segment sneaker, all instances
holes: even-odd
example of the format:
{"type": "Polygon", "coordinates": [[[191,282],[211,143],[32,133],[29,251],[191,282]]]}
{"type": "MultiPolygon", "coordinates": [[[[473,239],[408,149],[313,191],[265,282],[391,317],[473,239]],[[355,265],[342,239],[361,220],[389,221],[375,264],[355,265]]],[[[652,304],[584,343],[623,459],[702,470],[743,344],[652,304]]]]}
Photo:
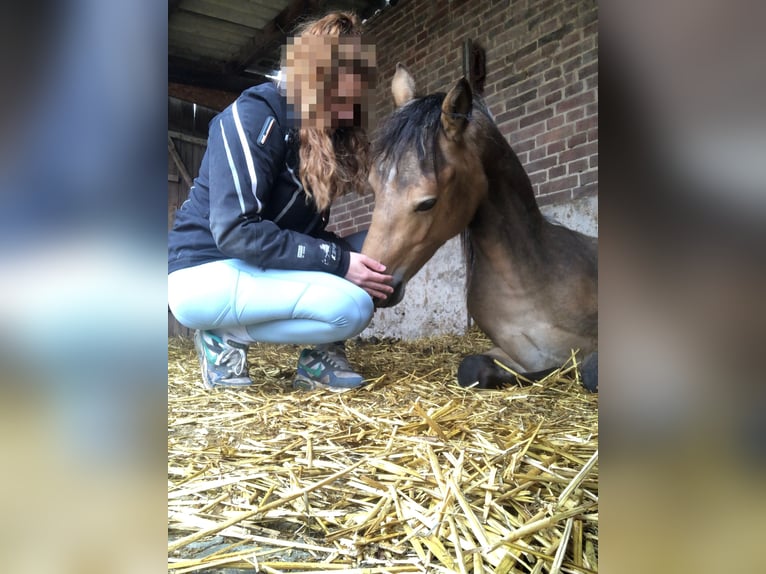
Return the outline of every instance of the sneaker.
{"type": "Polygon", "coordinates": [[[208,331],[196,330],[194,336],[195,345],[202,370],[202,380],[205,388],[210,389],[217,387],[239,387],[251,385],[252,381],[248,376],[248,367],[246,359],[247,345],[230,340],[225,341],[220,337],[208,331]]]}
{"type": "Polygon", "coordinates": [[[300,354],[296,376],[293,382],[293,388],[301,390],[311,390],[321,388],[336,392],[343,392],[363,385],[364,381],[362,376],[353,371],[346,357],[343,345],[336,344],[319,347],[315,349],[304,349],[300,354]]]}

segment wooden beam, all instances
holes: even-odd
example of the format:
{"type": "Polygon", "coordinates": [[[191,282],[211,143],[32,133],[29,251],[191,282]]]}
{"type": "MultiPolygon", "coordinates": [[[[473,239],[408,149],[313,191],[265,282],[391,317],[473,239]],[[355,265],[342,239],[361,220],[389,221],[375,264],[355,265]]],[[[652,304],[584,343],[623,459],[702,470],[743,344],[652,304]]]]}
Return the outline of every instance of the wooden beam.
{"type": "Polygon", "coordinates": [[[293,29],[300,18],[317,13],[323,8],[327,0],[292,0],[289,5],[264,27],[262,31],[242,48],[235,60],[235,65],[239,67],[239,71],[247,67],[257,58],[263,57],[267,50],[275,49],[285,43],[286,39],[293,29]]]}
{"type": "Polygon", "coordinates": [[[175,145],[169,133],[168,135],[168,150],[172,158],[178,169],[180,174],[188,188],[191,188],[193,183],[188,171],[185,166],[182,160],[175,147],[175,145]]]}
{"type": "Polygon", "coordinates": [[[225,69],[223,62],[203,61],[194,62],[178,56],[168,56],[168,82],[201,87],[240,94],[245,89],[270,80],[264,76],[253,74],[244,74],[240,71],[232,72],[225,69]]]}
{"type": "Polygon", "coordinates": [[[239,96],[241,92],[236,92],[209,88],[197,85],[192,85],[175,82],[168,82],[168,95],[179,99],[197,104],[217,111],[221,111],[233,102],[239,96]]]}
{"type": "Polygon", "coordinates": [[[207,140],[203,138],[189,135],[183,133],[175,130],[168,130],[168,135],[172,138],[180,141],[202,146],[207,147],[207,140]]]}

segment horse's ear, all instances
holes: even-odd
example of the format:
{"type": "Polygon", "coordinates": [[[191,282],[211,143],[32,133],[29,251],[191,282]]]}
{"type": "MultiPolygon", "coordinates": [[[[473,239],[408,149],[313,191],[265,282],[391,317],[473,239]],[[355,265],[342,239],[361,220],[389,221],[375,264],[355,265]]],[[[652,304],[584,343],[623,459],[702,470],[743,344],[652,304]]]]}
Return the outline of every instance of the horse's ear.
{"type": "Polygon", "coordinates": [[[447,138],[453,141],[460,141],[468,122],[468,118],[472,108],[472,91],[468,82],[465,78],[461,78],[453,87],[446,96],[442,105],[441,123],[447,138]]]}
{"type": "Polygon", "coordinates": [[[400,107],[407,103],[415,97],[415,81],[404,66],[398,62],[396,66],[396,71],[393,78],[391,87],[394,100],[397,107],[400,107]]]}

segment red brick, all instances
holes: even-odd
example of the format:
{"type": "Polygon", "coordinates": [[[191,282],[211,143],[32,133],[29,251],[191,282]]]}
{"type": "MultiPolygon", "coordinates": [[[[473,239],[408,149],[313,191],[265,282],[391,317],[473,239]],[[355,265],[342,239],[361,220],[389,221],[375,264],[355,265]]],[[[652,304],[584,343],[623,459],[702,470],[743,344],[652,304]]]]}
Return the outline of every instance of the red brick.
{"type": "Polygon", "coordinates": [[[578,184],[578,175],[571,175],[544,183],[539,186],[539,193],[542,195],[572,188],[578,184]]]}
{"type": "Polygon", "coordinates": [[[566,149],[566,145],[564,141],[558,141],[547,145],[545,149],[547,155],[554,155],[563,151],[566,149]]]}
{"type": "Polygon", "coordinates": [[[565,123],[565,119],[563,115],[559,115],[552,118],[546,122],[546,129],[551,130],[560,127],[565,123]]]}
{"type": "Polygon", "coordinates": [[[579,185],[581,186],[598,181],[598,171],[590,171],[584,172],[579,174],[579,185]]]}
{"type": "Polygon", "coordinates": [[[566,163],[585,157],[588,157],[597,151],[597,143],[590,143],[571,148],[559,154],[559,161],[566,163]]]}
{"type": "Polygon", "coordinates": [[[587,139],[587,135],[583,133],[577,133],[567,139],[567,148],[573,148],[579,145],[586,143],[587,139]]]}
{"type": "Polygon", "coordinates": [[[565,99],[573,96],[584,91],[584,83],[580,81],[569,84],[565,89],[564,93],[565,99]]]}
{"type": "Polygon", "coordinates": [[[529,174],[530,181],[534,187],[545,182],[548,178],[545,171],[540,171],[535,173],[529,174]]]}
{"type": "Polygon", "coordinates": [[[548,131],[538,136],[536,140],[537,145],[542,145],[551,143],[566,139],[572,135],[574,130],[574,126],[570,124],[566,124],[556,129],[548,131]]]}
{"type": "Polygon", "coordinates": [[[541,122],[512,132],[512,138],[511,145],[514,145],[514,142],[522,142],[544,133],[545,129],[545,122],[541,122]]]}
{"type": "Polygon", "coordinates": [[[520,142],[513,147],[515,153],[520,154],[518,153],[530,152],[535,149],[534,140],[525,140],[527,141],[520,142]]]}
{"type": "Polygon", "coordinates": [[[536,199],[539,206],[558,204],[567,201],[571,198],[571,193],[569,190],[567,190],[551,193],[536,193],[536,199]]]}
{"type": "Polygon", "coordinates": [[[557,92],[566,86],[565,85],[564,80],[560,77],[551,80],[541,85],[538,90],[538,93],[545,94],[556,91],[557,92]]]}
{"type": "Polygon", "coordinates": [[[561,91],[557,91],[555,92],[550,94],[546,96],[544,101],[545,105],[549,106],[561,100],[562,96],[562,95],[561,91]]]}
{"type": "Polygon", "coordinates": [[[581,41],[582,37],[580,31],[573,31],[562,38],[561,43],[561,47],[564,48],[568,47],[581,41]]]}
{"type": "Polygon", "coordinates": [[[351,211],[350,214],[351,218],[355,221],[360,218],[368,214],[369,212],[368,208],[365,206],[363,207],[357,208],[351,211]]]}
{"type": "Polygon", "coordinates": [[[562,64],[562,68],[565,73],[573,72],[582,66],[582,59],[579,55],[567,61],[562,64]]]}
{"type": "Polygon", "coordinates": [[[528,173],[531,173],[544,170],[548,170],[552,167],[556,165],[557,161],[555,157],[548,156],[536,161],[531,162],[525,166],[528,173]]]}
{"type": "MultiPolygon", "coordinates": [[[[595,95],[591,92],[585,92],[569,98],[565,99],[556,106],[556,113],[560,113],[566,111],[588,104],[589,104],[595,100],[595,95]]],[[[586,115],[588,115],[586,109],[586,115]]]]}
{"type": "Polygon", "coordinates": [[[520,108],[511,109],[502,113],[496,115],[495,120],[498,125],[509,122],[514,119],[521,117],[524,113],[524,107],[518,107],[520,108]]]}
{"type": "Polygon", "coordinates": [[[555,67],[548,70],[544,73],[544,80],[547,82],[556,78],[562,77],[561,70],[559,67],[555,67]]]}
{"type": "Polygon", "coordinates": [[[542,99],[538,98],[530,101],[525,104],[524,109],[524,115],[527,116],[539,111],[544,107],[544,103],[542,99]]]}
{"type": "Polygon", "coordinates": [[[582,173],[588,169],[588,160],[585,158],[568,163],[567,166],[567,174],[582,173]]]}
{"type": "MultiPolygon", "coordinates": [[[[545,149],[541,148],[533,148],[529,151],[527,160],[522,161],[525,165],[528,161],[530,162],[542,159],[543,158],[551,154],[547,154],[545,149]]],[[[514,150],[518,155],[518,145],[514,150]]],[[[532,144],[535,142],[527,142],[532,144]]]]}
{"type": "Polygon", "coordinates": [[[582,80],[596,75],[598,71],[598,62],[591,62],[591,63],[581,68],[577,71],[577,75],[580,80],[582,80]]]}
{"type": "MultiPolygon", "coordinates": [[[[583,118],[584,114],[584,110],[581,108],[577,108],[566,113],[565,119],[567,123],[573,123],[583,118]]],[[[576,125],[575,127],[575,131],[580,131],[576,125]]]]}
{"type": "MultiPolygon", "coordinates": [[[[586,132],[598,127],[598,116],[591,116],[576,122],[575,127],[576,132],[586,132]]],[[[581,111],[584,113],[584,110],[581,111]]]]}
{"type": "Polygon", "coordinates": [[[549,118],[553,115],[553,110],[550,108],[544,108],[538,112],[521,118],[518,126],[522,128],[527,126],[549,118]]]}
{"type": "Polygon", "coordinates": [[[562,165],[558,165],[553,167],[548,170],[548,179],[554,179],[563,176],[567,174],[567,167],[562,165]]]}

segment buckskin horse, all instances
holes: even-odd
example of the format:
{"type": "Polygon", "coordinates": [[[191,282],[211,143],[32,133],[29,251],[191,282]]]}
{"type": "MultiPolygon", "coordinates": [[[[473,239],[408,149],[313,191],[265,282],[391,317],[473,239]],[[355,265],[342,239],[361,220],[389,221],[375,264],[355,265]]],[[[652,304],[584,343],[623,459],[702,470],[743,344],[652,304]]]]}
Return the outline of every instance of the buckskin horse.
{"type": "Polygon", "coordinates": [[[499,130],[482,100],[474,96],[466,79],[458,80],[448,92],[416,97],[414,79],[399,63],[391,84],[396,109],[377,128],[373,145],[373,164],[369,179],[375,198],[372,222],[361,252],[383,262],[394,279],[395,292],[377,306],[393,306],[402,299],[407,282],[447,240],[462,232],[466,257],[467,309],[479,328],[497,345],[486,353],[464,357],[457,372],[459,385],[494,389],[525,380],[537,380],[568,362],[574,349],[579,353],[583,385],[590,390],[597,390],[597,240],[547,220],[539,209],[530,180],[513,150],[499,130]]]}

